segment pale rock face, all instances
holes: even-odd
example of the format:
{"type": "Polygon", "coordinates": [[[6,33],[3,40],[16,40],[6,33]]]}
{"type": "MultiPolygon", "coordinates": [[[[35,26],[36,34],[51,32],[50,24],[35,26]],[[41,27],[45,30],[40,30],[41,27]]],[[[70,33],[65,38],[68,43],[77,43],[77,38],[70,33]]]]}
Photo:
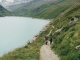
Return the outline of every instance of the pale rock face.
{"type": "Polygon", "coordinates": [[[75,49],[79,49],[80,47],[80,45],[79,45],[75,47],[75,49]]]}

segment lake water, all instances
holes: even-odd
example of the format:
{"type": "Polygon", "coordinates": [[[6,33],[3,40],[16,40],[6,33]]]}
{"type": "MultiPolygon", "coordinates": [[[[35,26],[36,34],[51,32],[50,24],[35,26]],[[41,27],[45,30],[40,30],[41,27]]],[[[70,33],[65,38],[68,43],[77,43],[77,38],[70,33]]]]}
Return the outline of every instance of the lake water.
{"type": "Polygon", "coordinates": [[[49,21],[37,19],[22,17],[0,17],[0,56],[1,56],[6,53],[7,53],[12,50],[14,50],[14,49],[25,45],[28,41],[29,40],[33,38],[35,34],[36,35],[42,28],[42,27],[49,23],[49,21]]]}

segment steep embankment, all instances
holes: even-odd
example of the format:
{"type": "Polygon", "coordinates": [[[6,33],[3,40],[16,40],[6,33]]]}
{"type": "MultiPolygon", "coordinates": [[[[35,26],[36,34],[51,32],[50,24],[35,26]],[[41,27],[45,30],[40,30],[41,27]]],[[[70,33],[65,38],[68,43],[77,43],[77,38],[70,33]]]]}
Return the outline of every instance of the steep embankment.
{"type": "MultiPolygon", "coordinates": [[[[52,28],[52,25],[55,27],[52,32],[50,36],[51,37],[53,38],[54,45],[53,43],[51,49],[54,50],[57,55],[58,53],[58,55],[60,58],[60,60],[79,60],[80,58],[80,0],[78,2],[71,6],[71,7],[61,14],[59,14],[57,18],[55,18],[53,22],[52,20],[47,29],[48,30],[43,31],[33,43],[27,43],[29,44],[21,48],[19,48],[13,51],[8,53],[9,54],[5,54],[2,58],[1,56],[0,60],[22,60],[20,59],[25,60],[39,60],[40,50],[41,47],[44,43],[45,42],[43,38],[44,38],[45,35],[49,33],[49,32],[52,28]]],[[[69,0],[71,1],[73,0],[69,0]]]]}
{"type": "Polygon", "coordinates": [[[16,15],[19,15],[19,16],[29,16],[29,17],[35,17],[35,18],[45,18],[45,19],[51,19],[57,17],[59,13],[59,14],[67,9],[74,4],[77,0],[73,0],[72,2],[71,0],[57,0],[55,1],[55,0],[52,1],[46,2],[46,0],[45,0],[45,2],[43,2],[43,3],[41,2],[41,3],[40,2],[35,2],[35,3],[33,3],[27,6],[27,4],[24,5],[22,8],[19,8],[13,11],[13,13],[15,13],[16,15]],[[27,7],[26,6],[27,6],[27,7]],[[17,14],[16,13],[17,13],[17,14]]]}
{"type": "Polygon", "coordinates": [[[54,34],[53,38],[54,44],[52,45],[52,49],[56,51],[56,52],[61,58],[61,60],[79,60],[80,58],[80,45],[79,47],[80,43],[80,1],[79,1],[76,3],[67,10],[58,16],[52,24],[53,25],[54,25],[56,29],[53,31],[53,36],[54,34]],[[57,33],[55,32],[57,29],[57,33]],[[58,30],[62,29],[61,30],[61,31],[58,30]]]}
{"type": "Polygon", "coordinates": [[[11,12],[10,12],[0,5],[0,17],[3,16],[10,16],[11,14],[11,12]]]}

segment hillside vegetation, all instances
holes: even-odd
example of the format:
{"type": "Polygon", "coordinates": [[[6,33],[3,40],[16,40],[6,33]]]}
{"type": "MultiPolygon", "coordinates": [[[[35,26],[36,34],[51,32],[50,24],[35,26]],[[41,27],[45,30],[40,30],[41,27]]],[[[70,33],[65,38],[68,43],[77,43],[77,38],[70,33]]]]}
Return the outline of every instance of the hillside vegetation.
{"type": "Polygon", "coordinates": [[[75,3],[77,0],[73,0],[72,2],[71,0],[53,0],[54,1],[44,2],[42,3],[42,2],[40,3],[40,2],[36,2],[27,6],[27,4],[24,5],[22,8],[19,8],[13,11],[13,13],[15,13],[16,15],[19,15],[19,16],[28,16],[28,17],[35,17],[35,18],[45,18],[45,19],[51,19],[57,17],[59,13],[59,14],[67,9],[75,3]],[[27,6],[27,7],[26,6],[27,6]],[[17,14],[16,14],[17,13],[17,14]]]}
{"type": "Polygon", "coordinates": [[[0,5],[0,17],[5,16],[10,16],[11,14],[11,12],[10,12],[0,5]]]}
{"type": "Polygon", "coordinates": [[[66,13],[62,15],[61,13],[57,18],[56,18],[52,24],[53,25],[55,26],[55,30],[61,29],[62,27],[62,31],[60,33],[53,37],[54,43],[52,46],[52,49],[56,51],[56,53],[60,56],[61,60],[80,60],[80,48],[79,46],[76,50],[76,47],[80,45],[80,2],[78,1],[79,2],[75,4],[70,8],[69,9],[71,10],[63,12],[66,13]],[[70,21],[71,19],[73,22],[71,26],[69,25],[70,21]],[[76,21],[78,22],[74,22],[74,20],[76,21]]]}
{"type": "MultiPolygon", "coordinates": [[[[50,36],[51,37],[53,38],[53,42],[54,42],[51,47],[60,58],[60,60],[80,60],[80,47],[78,47],[76,50],[76,46],[79,46],[80,45],[80,1],[78,1],[76,2],[63,12],[57,16],[54,20],[50,22],[49,26],[46,31],[43,31],[36,40],[37,41],[35,41],[32,43],[28,43],[28,45],[26,45],[23,47],[17,49],[13,51],[8,53],[9,54],[5,54],[2,58],[1,56],[0,60],[22,60],[20,59],[25,60],[39,60],[39,56],[40,48],[44,43],[44,39],[43,39],[45,35],[49,33],[49,32],[52,28],[52,25],[55,27],[52,32],[50,36]]],[[[71,1],[73,0],[69,0],[71,1]]]]}

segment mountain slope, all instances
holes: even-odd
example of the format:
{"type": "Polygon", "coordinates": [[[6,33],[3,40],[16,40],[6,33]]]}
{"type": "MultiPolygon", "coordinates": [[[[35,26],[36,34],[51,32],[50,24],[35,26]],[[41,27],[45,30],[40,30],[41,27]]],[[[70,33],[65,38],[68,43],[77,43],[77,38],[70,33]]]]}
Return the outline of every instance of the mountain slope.
{"type": "Polygon", "coordinates": [[[24,7],[23,5],[23,8],[19,8],[13,11],[14,14],[15,12],[16,15],[23,16],[33,17],[37,18],[41,18],[50,19],[54,18],[59,14],[67,9],[74,4],[77,0],[72,0],[74,1],[68,0],[55,0],[57,1],[53,1],[41,3],[40,2],[38,3],[35,2],[35,5],[34,3],[26,7],[26,3],[24,7]],[[40,3],[40,4],[39,5],[39,3],[40,3]],[[18,14],[16,14],[16,13],[17,13],[18,14]]]}
{"type": "MultiPolygon", "coordinates": [[[[7,6],[6,8],[12,11],[13,11],[19,8],[20,9],[27,9],[28,6],[34,5],[37,6],[34,4],[39,4],[40,5],[46,2],[50,2],[47,0],[32,0],[29,2],[19,4],[15,4],[10,6],[7,6]]],[[[51,1],[53,1],[51,0],[49,0],[51,1]]],[[[53,0],[54,1],[56,0],[53,0]]]]}
{"type": "Polygon", "coordinates": [[[10,12],[0,5],[0,16],[10,16],[11,14],[11,12],[10,12]]]}
{"type": "Polygon", "coordinates": [[[52,49],[56,51],[56,52],[61,58],[61,60],[79,60],[80,58],[80,47],[77,48],[78,45],[79,47],[80,43],[80,39],[79,41],[80,37],[79,34],[80,36],[80,1],[78,1],[78,2],[74,4],[74,5],[64,12],[64,14],[60,14],[55,20],[52,24],[53,25],[57,28],[53,31],[53,35],[55,31],[61,29],[62,27],[62,31],[60,32],[58,32],[60,33],[55,36],[53,36],[54,45],[53,43],[52,48],[52,49]],[[72,23],[69,22],[73,21],[72,22],[72,23]]]}

